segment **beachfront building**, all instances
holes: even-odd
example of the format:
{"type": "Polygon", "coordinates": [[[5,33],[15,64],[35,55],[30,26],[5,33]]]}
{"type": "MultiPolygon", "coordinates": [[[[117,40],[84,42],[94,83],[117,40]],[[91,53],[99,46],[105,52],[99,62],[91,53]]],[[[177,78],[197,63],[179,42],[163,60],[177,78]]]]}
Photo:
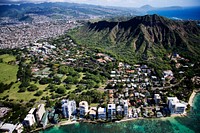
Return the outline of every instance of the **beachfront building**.
{"type": "Polygon", "coordinates": [[[107,109],[108,107],[108,118],[112,119],[113,118],[115,117],[116,113],[116,105],[114,104],[108,104],[107,109]]]}
{"type": "Polygon", "coordinates": [[[161,99],[160,95],[158,94],[154,94],[154,98],[155,104],[159,104],[161,99]]]}
{"type": "Polygon", "coordinates": [[[126,116],[127,118],[128,114],[128,101],[127,100],[123,100],[124,104],[124,110],[123,108],[124,112],[124,116],[126,116]]]}
{"type": "Polygon", "coordinates": [[[120,105],[118,105],[117,108],[117,115],[123,115],[123,107],[120,105]]]}
{"type": "Polygon", "coordinates": [[[25,118],[23,122],[24,126],[31,126],[36,123],[36,122],[35,118],[34,113],[36,109],[37,108],[32,108],[29,112],[27,116],[25,118]]]}
{"type": "Polygon", "coordinates": [[[106,108],[99,107],[98,110],[98,119],[106,119],[106,108]]]}
{"type": "Polygon", "coordinates": [[[133,112],[132,108],[129,108],[128,111],[128,118],[132,118],[133,116],[133,112]]]}
{"type": "Polygon", "coordinates": [[[65,118],[70,118],[72,114],[73,115],[76,114],[76,102],[73,100],[69,101],[71,100],[66,100],[64,99],[61,101],[62,105],[62,111],[65,118]]]}
{"type": "Polygon", "coordinates": [[[181,114],[185,113],[185,111],[187,107],[186,103],[183,103],[178,100],[177,97],[168,97],[167,99],[168,107],[171,112],[171,114],[181,114]]]}
{"type": "Polygon", "coordinates": [[[12,133],[15,129],[17,125],[14,125],[9,123],[5,123],[1,126],[0,127],[0,132],[5,133],[3,132],[8,133],[12,133]]]}
{"type": "Polygon", "coordinates": [[[35,117],[36,115],[36,119],[38,123],[41,121],[43,116],[45,112],[45,105],[43,104],[39,104],[37,110],[35,114],[36,114],[35,117]]]}
{"type": "Polygon", "coordinates": [[[88,102],[86,101],[81,101],[79,104],[80,116],[85,116],[88,112],[88,107],[89,109],[88,102]]]}
{"type": "Polygon", "coordinates": [[[41,120],[41,123],[44,129],[47,125],[48,123],[48,113],[49,115],[48,111],[46,112],[45,112],[41,120]]]}
{"type": "Polygon", "coordinates": [[[26,126],[31,126],[35,124],[36,123],[35,118],[33,114],[28,114],[25,118],[23,123],[25,127],[26,126]]]}
{"type": "Polygon", "coordinates": [[[23,125],[18,123],[19,124],[14,124],[16,125],[9,123],[5,123],[1,122],[0,125],[0,132],[3,133],[14,133],[12,132],[17,133],[22,133],[23,131],[23,125]]]}
{"type": "Polygon", "coordinates": [[[90,107],[89,114],[90,119],[95,119],[96,117],[97,107],[90,107]]]}
{"type": "Polygon", "coordinates": [[[23,131],[23,125],[20,123],[16,126],[15,131],[18,133],[22,133],[23,131]]]}

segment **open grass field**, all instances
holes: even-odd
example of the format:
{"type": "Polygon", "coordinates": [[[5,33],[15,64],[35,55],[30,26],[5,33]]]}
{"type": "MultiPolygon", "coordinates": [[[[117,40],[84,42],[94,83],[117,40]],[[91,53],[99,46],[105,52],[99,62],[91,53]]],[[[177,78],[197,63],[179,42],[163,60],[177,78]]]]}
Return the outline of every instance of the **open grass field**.
{"type": "Polygon", "coordinates": [[[16,65],[9,65],[4,63],[0,63],[0,82],[3,82],[4,84],[8,84],[12,82],[15,82],[17,79],[16,74],[17,76],[18,66],[16,65]]]}
{"type": "Polygon", "coordinates": [[[25,92],[18,92],[19,90],[19,86],[21,83],[19,82],[17,83],[16,83],[9,89],[11,90],[7,90],[0,94],[0,97],[3,97],[7,95],[9,96],[8,99],[12,99],[12,100],[20,102],[22,99],[25,102],[27,102],[31,100],[32,99],[36,99],[38,102],[42,97],[43,96],[47,96],[48,95],[48,91],[45,92],[44,90],[47,86],[48,85],[42,85],[36,84],[34,85],[38,86],[39,90],[40,90],[44,91],[43,94],[42,96],[38,96],[34,96],[34,94],[38,91],[30,92],[26,90],[25,92]]]}
{"type": "MultiPolygon", "coordinates": [[[[36,102],[41,101],[41,98],[44,96],[51,96],[51,94],[57,94],[54,92],[50,92],[50,90],[45,90],[45,89],[48,85],[49,84],[41,85],[37,82],[38,83],[32,82],[29,83],[32,84],[36,85],[39,89],[36,91],[31,92],[27,90],[24,92],[17,92],[19,91],[19,87],[21,83],[22,82],[15,82],[10,89],[5,91],[2,93],[0,93],[0,97],[3,98],[7,97],[10,100],[18,102],[28,102],[32,99],[36,99],[36,102]],[[44,92],[43,93],[41,96],[34,96],[35,93],[40,90],[44,92]]],[[[15,66],[7,64],[6,61],[11,60],[11,57],[10,59],[5,55],[1,56],[0,57],[7,60],[2,62],[4,62],[5,63],[0,63],[0,82],[7,83],[14,82],[18,79],[16,79],[16,75],[18,70],[18,66],[17,65],[15,66]]],[[[66,91],[66,94],[71,92],[78,88],[75,86],[77,85],[71,85],[71,89],[66,91]]],[[[81,76],[80,76],[79,80],[83,80],[81,79],[85,76],[84,73],[80,73],[81,76]]],[[[68,77],[65,75],[61,78],[61,82],[62,81],[68,77]]],[[[59,84],[61,85],[56,85],[56,87],[60,87],[65,85],[63,84],[59,84]]]]}
{"type": "Polygon", "coordinates": [[[3,62],[8,63],[10,61],[15,61],[17,59],[13,56],[8,54],[3,54],[5,55],[0,55],[0,59],[3,59],[3,62]]]}

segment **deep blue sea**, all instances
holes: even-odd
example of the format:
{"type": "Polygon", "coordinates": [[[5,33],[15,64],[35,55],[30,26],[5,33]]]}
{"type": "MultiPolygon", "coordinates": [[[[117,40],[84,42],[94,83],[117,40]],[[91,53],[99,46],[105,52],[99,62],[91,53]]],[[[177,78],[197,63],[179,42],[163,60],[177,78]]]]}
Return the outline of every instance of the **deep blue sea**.
{"type": "Polygon", "coordinates": [[[193,103],[193,107],[192,110],[187,117],[170,117],[162,119],[151,119],[137,120],[126,122],[116,123],[98,124],[80,123],[69,125],[57,127],[56,125],[55,127],[39,132],[42,133],[200,133],[200,92],[195,98],[193,103]]]}
{"type": "Polygon", "coordinates": [[[149,11],[148,14],[156,14],[170,18],[176,19],[189,20],[200,20],[200,7],[184,7],[179,9],[163,10],[159,10],[149,11]]]}

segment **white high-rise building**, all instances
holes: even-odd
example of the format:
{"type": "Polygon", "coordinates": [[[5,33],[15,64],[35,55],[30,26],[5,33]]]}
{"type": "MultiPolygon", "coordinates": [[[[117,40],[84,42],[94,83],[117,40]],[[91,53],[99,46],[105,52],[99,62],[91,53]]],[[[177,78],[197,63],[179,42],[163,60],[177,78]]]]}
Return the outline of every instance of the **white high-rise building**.
{"type": "Polygon", "coordinates": [[[35,109],[36,108],[32,108],[29,112],[29,113],[25,118],[23,122],[24,125],[27,126],[31,126],[36,123],[35,117],[33,113],[34,113],[35,109]]]}
{"type": "Polygon", "coordinates": [[[114,104],[108,104],[107,109],[108,107],[108,118],[113,118],[116,114],[116,105],[114,104]]]}
{"type": "Polygon", "coordinates": [[[39,104],[36,112],[36,116],[37,122],[40,122],[45,112],[45,105],[43,104],[39,104]]]}
{"type": "Polygon", "coordinates": [[[128,116],[128,101],[127,100],[123,100],[124,104],[124,116],[128,116]]]}
{"type": "Polygon", "coordinates": [[[76,113],[76,102],[73,100],[69,101],[71,100],[63,100],[61,101],[62,105],[62,110],[64,117],[68,118],[72,117],[70,116],[76,113]]]}
{"type": "Polygon", "coordinates": [[[178,97],[169,97],[167,98],[168,106],[168,107],[171,112],[171,114],[181,114],[185,113],[185,109],[187,108],[187,104],[183,103],[180,102],[177,98],[178,97]]]}
{"type": "Polygon", "coordinates": [[[87,101],[81,101],[79,104],[80,115],[83,116],[85,116],[88,112],[89,111],[88,108],[89,108],[88,103],[87,101]]]}
{"type": "Polygon", "coordinates": [[[106,108],[99,107],[98,110],[98,118],[101,119],[106,119],[106,108]]]}

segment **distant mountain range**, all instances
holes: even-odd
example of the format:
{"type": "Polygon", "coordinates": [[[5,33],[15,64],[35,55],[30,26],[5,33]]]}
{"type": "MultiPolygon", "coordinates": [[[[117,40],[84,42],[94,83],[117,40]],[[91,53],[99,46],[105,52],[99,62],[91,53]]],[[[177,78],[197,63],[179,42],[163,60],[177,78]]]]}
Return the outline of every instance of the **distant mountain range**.
{"type": "Polygon", "coordinates": [[[0,5],[0,17],[9,17],[21,19],[23,17],[27,15],[25,14],[32,14],[50,16],[51,18],[51,15],[65,15],[70,17],[79,19],[86,18],[92,18],[92,16],[103,16],[101,17],[110,16],[120,16],[118,15],[124,16],[128,16],[132,14],[132,13],[135,14],[135,9],[118,8],[112,7],[107,7],[91,5],[84,4],[68,3],[67,2],[63,3],[58,2],[56,3],[42,3],[38,4],[28,3],[16,5],[0,5]]]}
{"type": "Polygon", "coordinates": [[[190,21],[177,21],[165,18],[161,16],[155,15],[147,15],[143,16],[138,16],[131,19],[127,21],[119,22],[114,22],[102,21],[93,23],[89,23],[76,31],[71,32],[70,35],[81,43],[90,47],[98,47],[108,51],[110,51],[126,59],[133,60],[147,61],[155,58],[162,61],[165,55],[170,53],[177,52],[191,59],[194,58],[199,58],[200,54],[200,26],[198,26],[196,22],[190,21]]]}
{"type": "Polygon", "coordinates": [[[51,3],[46,2],[48,3],[41,3],[37,4],[31,3],[13,4],[9,5],[0,5],[0,17],[7,17],[16,18],[22,20],[26,17],[31,17],[27,15],[29,14],[44,15],[49,17],[56,18],[62,18],[63,15],[68,16],[68,18],[83,19],[88,19],[98,17],[109,17],[124,16],[122,17],[130,16],[143,15],[148,13],[148,11],[163,10],[179,9],[182,7],[174,7],[156,8],[149,5],[145,5],[139,8],[135,8],[115,7],[108,7],[92,5],[63,2],[57,2],[51,3]]]}
{"type": "Polygon", "coordinates": [[[184,7],[177,6],[163,7],[153,7],[149,5],[145,5],[139,8],[136,9],[139,11],[146,12],[154,10],[174,10],[181,9],[184,7]]]}

